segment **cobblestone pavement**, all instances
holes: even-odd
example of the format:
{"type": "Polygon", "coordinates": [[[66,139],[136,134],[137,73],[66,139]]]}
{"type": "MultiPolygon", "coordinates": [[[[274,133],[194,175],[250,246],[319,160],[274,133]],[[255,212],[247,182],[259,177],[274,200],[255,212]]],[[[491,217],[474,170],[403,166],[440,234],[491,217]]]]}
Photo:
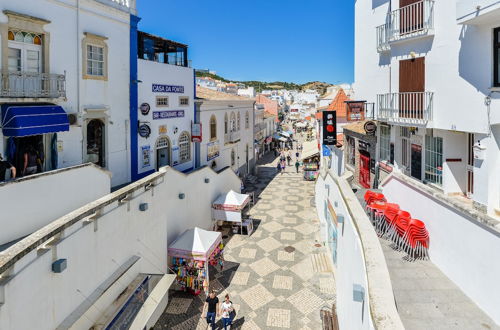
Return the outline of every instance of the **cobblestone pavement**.
{"type": "MultiPolygon", "coordinates": [[[[324,307],[330,309],[335,300],[335,287],[329,254],[323,246],[318,244],[319,224],[314,206],[314,182],[307,182],[302,179],[302,174],[295,174],[295,168],[288,167],[286,173],[276,175],[274,157],[268,156],[258,169],[258,180],[253,186],[259,196],[258,201],[249,213],[257,220],[255,232],[249,237],[238,235],[230,236],[226,239],[225,258],[226,262],[223,272],[211,269],[211,288],[216,288],[220,300],[229,292],[237,313],[231,329],[321,329],[320,310],[324,307]]],[[[168,305],[154,329],[207,329],[207,323],[201,316],[205,295],[195,296],[171,290],[168,305]]],[[[224,233],[229,236],[229,229],[224,233]]]]}

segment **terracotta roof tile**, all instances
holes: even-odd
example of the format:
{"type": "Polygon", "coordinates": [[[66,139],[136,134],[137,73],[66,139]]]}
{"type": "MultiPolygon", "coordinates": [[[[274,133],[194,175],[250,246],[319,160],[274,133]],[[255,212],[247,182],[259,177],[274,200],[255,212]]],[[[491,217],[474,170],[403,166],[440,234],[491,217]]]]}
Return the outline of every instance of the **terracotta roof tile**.
{"type": "Polygon", "coordinates": [[[332,102],[328,107],[329,112],[330,111],[336,111],[337,118],[341,117],[345,118],[347,117],[345,100],[346,101],[350,100],[348,96],[345,93],[343,89],[339,89],[339,90],[335,98],[332,102]]]}

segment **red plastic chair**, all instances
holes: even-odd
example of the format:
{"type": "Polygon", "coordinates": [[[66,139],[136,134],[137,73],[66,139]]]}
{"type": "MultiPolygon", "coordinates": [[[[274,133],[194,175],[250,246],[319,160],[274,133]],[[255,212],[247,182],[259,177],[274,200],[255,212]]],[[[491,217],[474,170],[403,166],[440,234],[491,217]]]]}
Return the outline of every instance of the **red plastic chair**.
{"type": "Polygon", "coordinates": [[[368,207],[371,203],[376,202],[387,202],[384,195],[381,193],[379,193],[371,192],[368,197],[366,201],[365,209],[368,213],[368,207]]]}
{"type": "Polygon", "coordinates": [[[387,206],[387,203],[380,201],[374,201],[367,206],[367,208],[369,212],[371,221],[374,226],[379,222],[382,217],[383,219],[383,215],[387,206]]]}
{"type": "Polygon", "coordinates": [[[391,203],[387,203],[387,206],[384,212],[384,215],[383,220],[385,221],[380,221],[378,230],[377,230],[380,236],[383,236],[391,230],[396,219],[400,208],[398,204],[391,203]]]}
{"type": "Polygon", "coordinates": [[[405,251],[409,256],[412,260],[419,259],[428,259],[429,235],[424,223],[420,220],[416,219],[411,219],[408,224],[407,230],[406,230],[402,240],[403,243],[406,244],[405,251]]]}
{"type": "Polygon", "coordinates": [[[411,219],[411,216],[409,212],[403,210],[399,210],[396,218],[392,228],[390,230],[387,235],[388,238],[399,247],[401,243],[402,238],[408,227],[408,224],[411,219]]]}

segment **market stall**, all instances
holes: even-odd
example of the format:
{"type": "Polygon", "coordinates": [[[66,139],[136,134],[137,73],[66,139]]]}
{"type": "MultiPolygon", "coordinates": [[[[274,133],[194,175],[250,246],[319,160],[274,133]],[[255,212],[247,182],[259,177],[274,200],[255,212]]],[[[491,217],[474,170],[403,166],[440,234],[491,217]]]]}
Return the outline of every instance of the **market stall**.
{"type": "Polygon", "coordinates": [[[312,181],[316,180],[319,174],[320,155],[319,152],[318,145],[316,141],[303,142],[302,160],[303,164],[304,178],[305,180],[312,181]]]}
{"type": "Polygon", "coordinates": [[[168,254],[171,271],[177,276],[176,279],[182,290],[198,295],[203,291],[208,294],[209,274],[208,264],[215,266],[219,263],[223,268],[223,250],[222,237],[222,233],[204,230],[196,227],[186,231],[173,242],[168,248],[168,254]]]}
{"type": "Polygon", "coordinates": [[[212,216],[215,223],[231,222],[240,225],[241,233],[243,233],[243,226],[247,230],[247,234],[250,235],[253,230],[253,223],[251,219],[242,220],[242,215],[243,211],[250,203],[250,195],[237,193],[232,190],[227,193],[221,195],[213,202],[212,209],[212,216]]]}

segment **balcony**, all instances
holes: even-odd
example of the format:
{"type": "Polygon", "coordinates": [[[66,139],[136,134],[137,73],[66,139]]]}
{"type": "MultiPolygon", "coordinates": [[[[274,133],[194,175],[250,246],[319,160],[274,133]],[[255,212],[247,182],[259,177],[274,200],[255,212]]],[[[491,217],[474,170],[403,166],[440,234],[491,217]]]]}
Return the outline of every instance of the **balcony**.
{"type": "Polygon", "coordinates": [[[115,8],[126,12],[130,12],[135,13],[136,4],[136,0],[95,0],[98,2],[115,8]]]}
{"type": "Polygon", "coordinates": [[[239,141],[240,139],[240,131],[233,131],[226,134],[225,135],[225,143],[235,143],[239,141]]]}
{"type": "Polygon", "coordinates": [[[379,26],[376,29],[377,41],[377,51],[382,52],[390,50],[390,44],[400,41],[425,36],[432,35],[434,27],[434,0],[423,0],[390,12],[387,16],[387,23],[379,26]]]}
{"type": "Polygon", "coordinates": [[[377,114],[378,120],[404,125],[425,125],[432,120],[433,112],[433,92],[407,92],[403,93],[395,93],[381,94],[377,95],[378,112],[377,114]]]}
{"type": "Polygon", "coordinates": [[[456,6],[457,17],[457,21],[459,24],[474,25],[487,25],[496,24],[496,23],[500,17],[500,2],[496,0],[458,0],[456,6]]]}
{"type": "Polygon", "coordinates": [[[60,98],[66,96],[65,74],[52,74],[44,73],[22,72],[4,72],[6,71],[0,73],[0,97],[5,98],[60,98]]]}

